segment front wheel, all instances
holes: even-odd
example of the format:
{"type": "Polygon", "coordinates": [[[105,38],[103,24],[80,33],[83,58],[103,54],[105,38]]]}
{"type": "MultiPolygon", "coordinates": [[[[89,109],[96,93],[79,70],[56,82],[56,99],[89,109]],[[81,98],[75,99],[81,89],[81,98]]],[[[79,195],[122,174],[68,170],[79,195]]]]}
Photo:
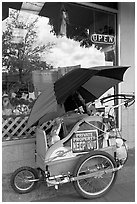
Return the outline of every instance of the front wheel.
{"type": "Polygon", "coordinates": [[[101,151],[95,151],[93,152],[88,154],[82,157],[81,160],[79,160],[74,171],[74,177],[80,176],[85,175],[83,176],[93,173],[93,176],[74,181],[73,183],[76,190],[82,197],[91,199],[100,197],[102,196],[110,190],[112,186],[115,182],[116,181],[117,173],[116,171],[112,171],[109,169],[113,169],[117,167],[117,165],[115,161],[111,155],[105,152],[101,151]],[[108,172],[106,171],[109,170],[108,172]]]}
{"type": "Polygon", "coordinates": [[[12,187],[14,191],[18,193],[23,194],[31,192],[34,188],[36,184],[36,181],[31,181],[38,178],[38,175],[36,170],[30,167],[22,167],[18,169],[12,174],[10,181],[12,187]]]}

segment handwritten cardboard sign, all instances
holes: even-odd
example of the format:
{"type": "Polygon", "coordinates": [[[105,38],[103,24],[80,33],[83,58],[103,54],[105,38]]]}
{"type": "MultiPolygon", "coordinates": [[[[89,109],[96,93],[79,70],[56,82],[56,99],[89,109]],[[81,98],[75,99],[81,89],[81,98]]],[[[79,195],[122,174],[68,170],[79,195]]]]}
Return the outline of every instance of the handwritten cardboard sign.
{"type": "Polygon", "coordinates": [[[75,135],[73,136],[72,141],[72,149],[74,153],[81,152],[87,152],[91,150],[99,148],[98,147],[98,134],[97,130],[89,130],[85,131],[77,131],[75,135]]]}

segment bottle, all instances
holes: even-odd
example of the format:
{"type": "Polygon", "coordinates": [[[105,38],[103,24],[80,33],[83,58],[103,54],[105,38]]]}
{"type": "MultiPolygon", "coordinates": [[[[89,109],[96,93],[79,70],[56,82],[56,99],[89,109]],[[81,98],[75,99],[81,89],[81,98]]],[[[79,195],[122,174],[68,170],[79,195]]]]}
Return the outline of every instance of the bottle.
{"type": "Polygon", "coordinates": [[[60,139],[59,135],[55,132],[57,131],[54,131],[52,134],[51,145],[52,145],[59,141],[60,139]]]}

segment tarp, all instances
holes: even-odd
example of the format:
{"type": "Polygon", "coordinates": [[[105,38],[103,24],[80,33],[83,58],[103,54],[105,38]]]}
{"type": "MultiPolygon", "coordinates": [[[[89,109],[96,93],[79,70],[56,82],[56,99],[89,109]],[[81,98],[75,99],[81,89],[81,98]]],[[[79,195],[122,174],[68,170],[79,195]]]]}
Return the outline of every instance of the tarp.
{"type": "Polygon", "coordinates": [[[45,120],[43,117],[43,121],[48,121],[52,119],[60,116],[65,113],[64,107],[62,105],[58,104],[56,98],[54,90],[54,84],[50,84],[50,86],[40,95],[36,101],[30,114],[28,125],[28,127],[32,125],[33,124],[38,121],[38,119],[42,118],[44,115],[46,118],[45,120]]]}

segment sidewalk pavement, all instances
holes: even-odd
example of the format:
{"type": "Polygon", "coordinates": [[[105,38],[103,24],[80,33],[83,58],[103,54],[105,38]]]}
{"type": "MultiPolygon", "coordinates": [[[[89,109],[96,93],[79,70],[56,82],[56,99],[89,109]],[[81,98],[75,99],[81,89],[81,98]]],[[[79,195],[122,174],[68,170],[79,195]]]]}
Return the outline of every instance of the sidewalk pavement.
{"type": "MultiPolygon", "coordinates": [[[[42,182],[43,183],[38,183],[35,189],[31,192],[27,194],[18,194],[14,192],[10,185],[10,178],[11,174],[5,174],[7,175],[2,175],[2,202],[29,202],[33,201],[42,202],[47,202],[49,201],[54,202],[55,199],[57,203],[57,201],[58,200],[53,198],[58,198],[59,200],[58,201],[61,201],[62,197],[64,197],[64,201],[66,201],[68,196],[68,202],[71,196],[72,198],[73,196],[73,201],[77,200],[77,202],[79,198],[73,187],[72,183],[65,184],[59,187],[58,191],[57,189],[56,191],[54,187],[47,187],[46,183],[42,182]]],[[[134,202],[135,200],[135,149],[130,149],[129,152],[129,156],[128,160],[123,168],[119,171],[118,178],[115,185],[112,187],[113,195],[114,198],[121,193],[121,197],[123,197],[123,202],[134,202]],[[121,189],[118,195],[117,189],[118,185],[121,189]]],[[[109,202],[108,197],[104,197],[105,200],[100,200],[101,202],[106,201],[104,202],[109,202]]],[[[111,197],[111,202],[116,202],[114,201],[116,200],[111,197]]],[[[111,192],[110,195],[111,196],[111,192]]]]}

